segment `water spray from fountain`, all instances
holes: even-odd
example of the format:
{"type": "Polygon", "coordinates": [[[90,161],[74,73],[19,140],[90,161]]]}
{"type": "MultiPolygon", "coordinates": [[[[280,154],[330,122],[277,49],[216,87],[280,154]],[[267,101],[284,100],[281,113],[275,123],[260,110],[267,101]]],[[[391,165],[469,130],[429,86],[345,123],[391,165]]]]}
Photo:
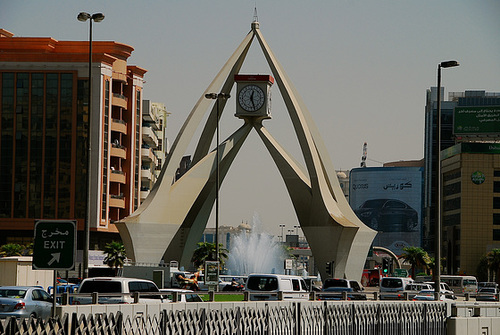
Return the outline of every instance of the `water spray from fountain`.
{"type": "Polygon", "coordinates": [[[285,251],[281,244],[275,241],[271,235],[263,231],[262,224],[258,213],[254,213],[250,232],[243,231],[231,241],[231,245],[229,249],[229,256],[226,265],[230,274],[237,275],[247,275],[251,273],[269,273],[284,274],[284,261],[287,256],[285,251]]]}

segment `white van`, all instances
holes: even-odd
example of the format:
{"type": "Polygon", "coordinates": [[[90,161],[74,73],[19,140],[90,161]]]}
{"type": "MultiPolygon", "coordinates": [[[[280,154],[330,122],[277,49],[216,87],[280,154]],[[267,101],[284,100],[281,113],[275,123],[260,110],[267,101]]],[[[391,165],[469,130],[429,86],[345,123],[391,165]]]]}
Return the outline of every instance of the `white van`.
{"type": "Polygon", "coordinates": [[[245,289],[250,295],[250,300],[278,300],[278,292],[282,292],[284,300],[309,300],[309,294],[306,283],[302,277],[298,276],[273,274],[250,274],[246,282],[245,289]]]}
{"type": "Polygon", "coordinates": [[[145,295],[139,297],[139,303],[159,303],[164,301],[163,297],[159,294],[160,292],[155,283],[149,280],[132,278],[114,277],[96,277],[84,279],[79,287],[78,293],[83,295],[75,295],[73,299],[73,304],[91,304],[92,300],[90,295],[95,292],[99,294],[98,299],[98,304],[116,304],[133,303],[134,300],[132,295],[135,291],[145,295]],[[158,295],[153,295],[150,293],[158,293],[158,295]]]}
{"type": "Polygon", "coordinates": [[[404,277],[382,277],[380,280],[380,300],[387,300],[402,299],[404,294],[403,292],[408,284],[414,283],[414,280],[412,278],[404,277]]]}

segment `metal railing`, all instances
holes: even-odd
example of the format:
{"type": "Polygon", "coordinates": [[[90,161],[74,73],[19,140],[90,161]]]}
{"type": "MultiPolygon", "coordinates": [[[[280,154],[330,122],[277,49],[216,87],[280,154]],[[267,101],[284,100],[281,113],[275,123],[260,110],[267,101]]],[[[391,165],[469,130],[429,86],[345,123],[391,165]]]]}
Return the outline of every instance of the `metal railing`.
{"type": "Polygon", "coordinates": [[[73,313],[46,320],[27,319],[19,320],[12,318],[0,323],[0,334],[58,334],[62,335],[85,334],[157,334],[161,335],[186,334],[224,335],[234,334],[307,335],[390,334],[426,335],[446,334],[447,305],[442,302],[417,303],[413,302],[393,302],[389,303],[379,302],[335,302],[305,301],[303,302],[283,302],[271,304],[267,302],[214,304],[208,303],[179,303],[163,309],[157,314],[127,314],[121,311],[106,314],[96,311],[88,315],[73,313]]]}

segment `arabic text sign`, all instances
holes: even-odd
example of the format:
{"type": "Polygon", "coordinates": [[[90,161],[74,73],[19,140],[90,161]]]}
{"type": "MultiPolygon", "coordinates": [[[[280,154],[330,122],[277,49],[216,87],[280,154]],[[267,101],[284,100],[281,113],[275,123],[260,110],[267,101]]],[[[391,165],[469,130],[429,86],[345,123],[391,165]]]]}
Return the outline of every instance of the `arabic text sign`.
{"type": "Polygon", "coordinates": [[[40,220],[35,222],[35,230],[33,254],[33,269],[39,269],[69,270],[74,268],[76,252],[76,221],[40,220]]]}
{"type": "Polygon", "coordinates": [[[458,135],[475,134],[496,134],[500,133],[500,106],[495,107],[456,107],[454,113],[454,134],[458,135]]]}

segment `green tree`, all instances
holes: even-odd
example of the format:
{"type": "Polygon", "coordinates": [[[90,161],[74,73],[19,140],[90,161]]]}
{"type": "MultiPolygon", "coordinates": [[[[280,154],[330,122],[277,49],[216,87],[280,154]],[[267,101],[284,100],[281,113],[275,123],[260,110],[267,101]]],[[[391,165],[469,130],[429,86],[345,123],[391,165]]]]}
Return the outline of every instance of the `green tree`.
{"type": "MultiPolygon", "coordinates": [[[[216,261],[216,250],[215,243],[204,242],[200,242],[197,244],[197,248],[194,252],[191,260],[194,264],[197,269],[203,266],[205,261],[216,261]]],[[[223,268],[228,257],[228,250],[222,246],[224,244],[219,243],[219,259],[221,268],[223,268]]]]}
{"type": "Polygon", "coordinates": [[[431,260],[427,252],[422,249],[423,248],[417,247],[404,247],[403,250],[404,252],[401,257],[402,258],[411,265],[412,276],[415,280],[415,270],[417,267],[420,268],[428,269],[431,262],[431,260]]]}
{"type": "Polygon", "coordinates": [[[25,247],[24,246],[19,244],[10,243],[8,244],[2,245],[0,248],[0,253],[1,257],[20,256],[22,256],[25,249],[25,247]]]}
{"type": "Polygon", "coordinates": [[[105,245],[104,252],[106,255],[104,262],[105,264],[114,269],[116,274],[118,268],[123,267],[126,256],[126,251],[124,245],[120,242],[113,241],[105,245]]]}
{"type": "Polygon", "coordinates": [[[486,254],[487,261],[489,270],[495,275],[495,280],[498,284],[500,281],[500,249],[493,249],[486,254]]]}

